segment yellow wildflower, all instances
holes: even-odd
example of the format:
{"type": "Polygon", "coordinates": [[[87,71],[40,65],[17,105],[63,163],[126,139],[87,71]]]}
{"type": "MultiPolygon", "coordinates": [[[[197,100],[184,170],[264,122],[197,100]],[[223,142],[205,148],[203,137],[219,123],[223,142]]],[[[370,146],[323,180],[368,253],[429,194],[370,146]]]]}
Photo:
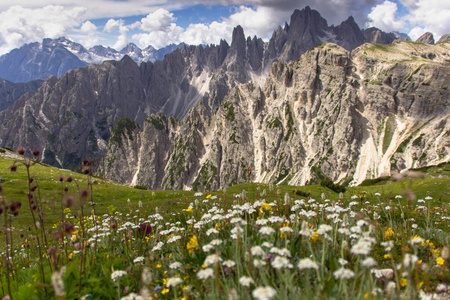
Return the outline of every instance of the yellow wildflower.
{"type": "Polygon", "coordinates": [[[391,255],[389,254],[385,254],[384,257],[384,259],[390,259],[391,257],[391,255]]]}
{"type": "Polygon", "coordinates": [[[318,239],[319,235],[316,231],[310,238],[310,242],[314,243],[317,239],[318,239]]]}
{"type": "Polygon", "coordinates": [[[436,261],[437,264],[442,266],[443,264],[444,266],[445,261],[442,257],[438,257],[437,256],[436,261]]]}
{"type": "Polygon", "coordinates": [[[407,279],[405,278],[401,278],[399,281],[401,287],[405,287],[407,284],[407,279]]]}
{"type": "Polygon", "coordinates": [[[211,194],[210,194],[206,196],[206,199],[208,199],[213,195],[211,194]]]}
{"type": "Polygon", "coordinates": [[[197,235],[193,235],[189,242],[188,243],[186,247],[190,254],[191,253],[197,250],[199,246],[197,237],[195,236],[197,235]]]}
{"type": "Polygon", "coordinates": [[[157,269],[158,267],[158,269],[162,267],[162,264],[158,263],[156,266],[157,269]]]}
{"type": "Polygon", "coordinates": [[[192,208],[189,208],[184,211],[188,212],[192,212],[192,208]]]}
{"type": "Polygon", "coordinates": [[[385,229],[385,239],[389,239],[396,233],[391,229],[393,228],[389,227],[385,229]]]}
{"type": "Polygon", "coordinates": [[[161,292],[162,296],[163,295],[167,294],[170,290],[166,288],[164,288],[161,292]]]}

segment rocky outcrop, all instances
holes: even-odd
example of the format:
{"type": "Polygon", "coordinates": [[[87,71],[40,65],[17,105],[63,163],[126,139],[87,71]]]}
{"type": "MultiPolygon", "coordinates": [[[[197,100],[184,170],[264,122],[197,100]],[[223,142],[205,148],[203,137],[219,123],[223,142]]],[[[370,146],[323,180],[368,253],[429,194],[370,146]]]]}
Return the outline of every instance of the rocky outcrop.
{"type": "Polygon", "coordinates": [[[445,34],[443,35],[442,35],[440,39],[439,38],[438,43],[442,43],[447,42],[450,40],[450,34],[445,34]]]}
{"type": "MultiPolygon", "coordinates": [[[[162,61],[144,62],[139,65],[128,56],[119,61],[107,61],[101,64],[70,70],[60,77],[55,76],[49,77],[36,93],[23,96],[12,106],[0,114],[0,145],[12,148],[19,146],[42,148],[42,160],[47,163],[73,169],[85,158],[98,159],[105,153],[113,128],[118,120],[125,117],[133,119],[143,129],[147,115],[162,113],[180,121],[185,119],[193,107],[200,105],[208,115],[214,115],[222,106],[223,100],[244,84],[250,83],[261,90],[272,71],[271,64],[277,60],[284,63],[282,68],[277,62],[277,67],[289,70],[284,76],[283,82],[287,85],[292,84],[293,69],[284,64],[298,59],[302,53],[327,41],[333,41],[347,48],[357,47],[364,38],[352,17],[336,27],[328,27],[326,22],[317,11],[307,8],[293,12],[290,24],[276,30],[267,45],[260,38],[246,38],[242,26],[234,29],[231,45],[224,41],[217,45],[183,46],[169,54],[162,61]]],[[[255,117],[268,96],[265,91],[255,92],[261,95],[261,102],[249,112],[255,117]]],[[[71,49],[74,54],[87,53],[65,39],[59,43],[71,49]]],[[[140,55],[144,52],[131,44],[124,52],[140,55]]],[[[323,84],[316,81],[312,86],[316,92],[323,84]]],[[[425,53],[427,59],[432,59],[435,53],[425,53]]],[[[108,49],[97,49],[106,53],[108,49]]],[[[269,94],[277,95],[275,90],[269,94]]]]}
{"type": "Polygon", "coordinates": [[[426,32],[416,40],[418,42],[425,43],[433,45],[435,43],[433,34],[429,32],[426,32]]]}
{"type": "Polygon", "coordinates": [[[372,28],[363,29],[362,32],[364,36],[365,43],[389,44],[399,39],[398,38],[394,33],[386,33],[374,27],[370,27],[372,28]]]}
{"type": "Polygon", "coordinates": [[[298,184],[317,182],[318,178],[329,177],[335,182],[357,184],[365,179],[408,168],[434,164],[450,160],[450,128],[447,84],[450,74],[447,45],[438,46],[401,42],[391,45],[365,44],[350,53],[337,45],[326,44],[307,52],[294,62],[274,62],[263,88],[253,83],[234,86],[226,96],[217,111],[211,113],[201,101],[181,122],[163,115],[154,115],[147,118],[142,127],[123,137],[122,143],[110,143],[100,171],[105,177],[129,184],[145,185],[153,189],[187,189],[206,190],[217,189],[246,181],[298,184]],[[247,178],[247,166],[252,168],[251,177],[247,178]]]}
{"type": "Polygon", "coordinates": [[[10,106],[19,98],[23,95],[29,92],[34,92],[42,85],[43,81],[39,80],[26,83],[13,83],[3,79],[0,79],[0,110],[3,110],[10,106]]]}

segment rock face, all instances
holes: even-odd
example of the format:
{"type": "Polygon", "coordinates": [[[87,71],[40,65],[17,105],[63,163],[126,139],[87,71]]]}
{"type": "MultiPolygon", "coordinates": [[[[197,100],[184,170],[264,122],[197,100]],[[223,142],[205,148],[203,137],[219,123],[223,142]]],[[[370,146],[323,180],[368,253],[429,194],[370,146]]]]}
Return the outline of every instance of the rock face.
{"type": "Polygon", "coordinates": [[[34,92],[42,85],[43,81],[39,80],[26,83],[13,83],[6,80],[0,79],[0,110],[3,110],[10,106],[20,97],[26,93],[30,92],[34,92]]]}
{"type": "Polygon", "coordinates": [[[439,38],[438,43],[441,43],[446,42],[450,40],[450,34],[445,34],[443,35],[442,35],[440,39],[439,38]]]}
{"type": "Polygon", "coordinates": [[[172,189],[191,188],[197,190],[217,189],[247,181],[247,165],[252,168],[250,181],[296,184],[310,183],[325,175],[337,182],[357,184],[365,179],[408,168],[450,161],[450,107],[448,101],[450,94],[447,85],[450,75],[448,45],[414,45],[414,53],[409,42],[401,42],[387,46],[366,44],[350,53],[338,45],[326,44],[305,53],[297,61],[289,63],[278,61],[273,64],[263,89],[254,83],[237,85],[227,94],[218,110],[212,114],[201,101],[181,122],[162,114],[149,116],[142,125],[127,133],[118,133],[121,142],[110,142],[100,170],[105,177],[125,183],[144,185],[154,189],[172,189]]]}
{"type": "MultiPolygon", "coordinates": [[[[430,48],[421,45],[407,50],[395,46],[369,45],[359,57],[367,57],[366,65],[360,63],[343,48],[336,46],[321,46],[299,59],[300,54],[325,41],[332,40],[348,48],[363,42],[364,36],[352,18],[335,27],[329,27],[316,11],[306,8],[293,14],[291,23],[277,29],[267,44],[257,37],[246,38],[240,25],[234,29],[231,45],[222,40],[219,45],[193,46],[184,45],[166,56],[163,61],[137,63],[127,55],[121,61],[110,61],[71,70],[60,77],[50,76],[34,94],[26,94],[0,114],[0,145],[14,148],[21,146],[41,149],[43,162],[74,170],[84,158],[99,159],[108,152],[102,168],[106,175],[124,182],[142,183],[153,188],[182,187],[202,188],[206,186],[203,180],[211,181],[210,185],[222,187],[240,181],[246,165],[251,165],[258,181],[286,181],[301,183],[313,180],[320,169],[335,180],[340,181],[357,173],[356,181],[376,173],[373,168],[350,166],[349,156],[356,162],[364,151],[360,149],[369,133],[363,130],[368,123],[357,118],[364,112],[365,91],[377,99],[373,106],[390,108],[380,116],[391,116],[403,94],[412,102],[420,95],[425,99],[437,99],[437,104],[447,94],[446,90],[431,83],[427,79],[445,75],[442,64],[448,58],[446,44],[430,48]],[[389,58],[378,58],[383,52],[399,59],[395,63],[389,58]],[[121,127],[117,124],[126,124],[126,136],[121,138],[121,127]],[[335,132],[345,132],[345,137],[329,138],[335,132]],[[365,79],[359,78],[353,68],[369,70],[357,72],[365,79]],[[324,157],[335,153],[328,165],[324,157]],[[400,80],[404,86],[390,86],[400,80]],[[138,131],[147,132],[150,136],[141,136],[138,131]],[[321,106],[329,100],[333,106],[321,106]],[[150,168],[153,175],[143,174],[150,168]],[[430,90],[422,95],[422,88],[430,90]],[[153,153],[150,159],[144,153],[153,153]],[[403,68],[401,75],[394,73],[403,68]]],[[[379,133],[371,132],[374,143],[378,143],[379,133]]],[[[128,50],[138,55],[138,49],[131,44],[128,50]]],[[[423,163],[429,163],[434,155],[428,154],[423,163]]]]}
{"type": "Polygon", "coordinates": [[[418,42],[425,43],[433,45],[435,43],[434,38],[432,33],[428,32],[426,32],[416,40],[418,42]]]}

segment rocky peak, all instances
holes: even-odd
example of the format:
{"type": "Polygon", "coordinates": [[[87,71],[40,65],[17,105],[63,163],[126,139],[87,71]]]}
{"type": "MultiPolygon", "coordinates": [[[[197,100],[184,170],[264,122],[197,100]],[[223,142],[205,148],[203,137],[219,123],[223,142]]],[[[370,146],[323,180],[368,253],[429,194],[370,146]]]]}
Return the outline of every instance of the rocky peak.
{"type": "Polygon", "coordinates": [[[445,34],[443,35],[442,35],[440,39],[439,38],[438,43],[441,43],[446,42],[450,40],[450,34],[445,34]]]}
{"type": "Polygon", "coordinates": [[[416,40],[418,42],[425,43],[433,45],[435,43],[433,35],[431,32],[426,32],[416,40]]]}
{"type": "Polygon", "coordinates": [[[230,50],[235,52],[238,59],[244,59],[246,56],[246,45],[244,32],[243,28],[239,25],[233,29],[232,40],[231,46],[230,50]]]}
{"type": "Polygon", "coordinates": [[[336,35],[336,40],[338,40],[340,45],[349,51],[364,43],[364,36],[362,32],[352,16],[350,16],[347,20],[343,22],[338,26],[333,28],[336,35]]]}
{"type": "Polygon", "coordinates": [[[368,43],[386,44],[390,44],[391,43],[395,40],[397,39],[396,35],[392,33],[386,33],[375,27],[369,27],[371,28],[364,29],[363,28],[362,33],[364,36],[364,41],[368,43]]]}

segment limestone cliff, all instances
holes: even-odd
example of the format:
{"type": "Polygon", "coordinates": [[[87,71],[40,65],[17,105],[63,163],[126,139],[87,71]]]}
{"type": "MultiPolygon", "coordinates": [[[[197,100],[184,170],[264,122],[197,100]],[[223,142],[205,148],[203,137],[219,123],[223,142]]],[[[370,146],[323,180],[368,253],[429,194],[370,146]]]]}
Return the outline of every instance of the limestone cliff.
{"type": "Polygon", "coordinates": [[[408,168],[434,164],[450,160],[450,112],[448,83],[450,79],[450,56],[448,43],[433,45],[410,42],[401,42],[390,45],[365,44],[350,53],[342,47],[328,43],[305,53],[296,61],[289,63],[278,61],[273,64],[263,88],[254,83],[238,84],[227,94],[218,109],[212,112],[201,101],[181,122],[161,114],[148,117],[141,127],[121,136],[120,142],[110,142],[100,170],[106,177],[126,183],[144,185],[152,189],[171,188],[216,189],[245,181],[302,184],[314,182],[324,174],[336,182],[358,184],[365,179],[408,168]],[[247,166],[252,167],[251,178],[247,178],[247,166]]]}

